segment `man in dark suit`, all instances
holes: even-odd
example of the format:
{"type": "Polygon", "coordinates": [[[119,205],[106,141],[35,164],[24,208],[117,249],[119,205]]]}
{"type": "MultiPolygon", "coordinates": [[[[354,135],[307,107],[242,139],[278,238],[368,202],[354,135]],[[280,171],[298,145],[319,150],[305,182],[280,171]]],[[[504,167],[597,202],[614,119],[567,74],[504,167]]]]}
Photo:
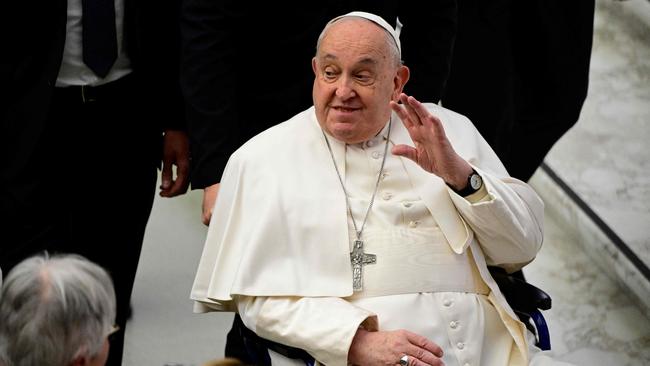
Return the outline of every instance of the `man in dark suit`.
{"type": "MultiPolygon", "coordinates": [[[[333,17],[357,10],[370,12],[381,16],[395,28],[398,17],[402,25],[400,39],[405,51],[401,57],[412,72],[406,92],[425,102],[438,102],[447,78],[455,30],[456,0],[439,0],[431,2],[376,0],[344,1],[324,1],[315,6],[311,3],[273,2],[252,3],[239,1],[183,0],[181,28],[183,49],[181,67],[181,83],[187,103],[187,116],[192,152],[192,189],[204,188],[203,211],[203,223],[209,223],[223,170],[231,154],[251,137],[268,128],[287,119],[312,105],[311,93],[314,77],[310,62],[316,51],[314,46],[323,27],[333,17]]],[[[225,355],[249,361],[238,333],[243,325],[237,316],[234,325],[228,336],[225,355]]]]}
{"type": "Polygon", "coordinates": [[[117,298],[117,323],[122,329],[113,340],[109,365],[121,365],[124,329],[129,312],[129,302],[145,230],[154,198],[157,170],[163,157],[161,196],[171,197],[185,192],[188,184],[189,152],[178,75],[179,41],[178,2],[145,0],[49,0],[35,2],[13,1],[5,3],[0,18],[0,39],[3,51],[0,61],[0,105],[1,135],[0,152],[4,162],[0,177],[0,267],[7,271],[21,260],[38,251],[79,253],[106,268],[113,277],[117,298]],[[177,165],[175,177],[171,165],[177,165]]]}
{"type": "Polygon", "coordinates": [[[587,91],[593,32],[594,0],[567,1],[555,0],[516,1],[511,0],[459,0],[458,5],[458,28],[450,75],[442,101],[442,105],[469,117],[503,162],[510,175],[524,181],[529,180],[548,152],[560,137],[577,122],[587,91]]]}

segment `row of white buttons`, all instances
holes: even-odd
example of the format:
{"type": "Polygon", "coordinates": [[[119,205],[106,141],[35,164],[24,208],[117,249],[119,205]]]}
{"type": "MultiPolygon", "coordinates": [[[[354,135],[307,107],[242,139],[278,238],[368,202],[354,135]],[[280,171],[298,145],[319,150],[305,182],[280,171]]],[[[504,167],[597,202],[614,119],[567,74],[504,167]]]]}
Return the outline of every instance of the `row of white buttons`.
{"type": "MultiPolygon", "coordinates": [[[[380,141],[379,139],[373,139],[365,142],[366,147],[372,147],[378,144],[380,141]]],[[[386,140],[386,137],[384,135],[381,139],[381,141],[384,141],[386,140]]]]}
{"type": "MultiPolygon", "coordinates": [[[[382,198],[385,200],[389,200],[393,198],[393,194],[391,192],[387,192],[387,191],[382,193],[382,198]]],[[[405,208],[409,208],[413,206],[413,203],[408,201],[405,201],[401,203],[405,208]]],[[[386,175],[385,173],[384,176],[386,175]]]]}
{"type": "MultiPolygon", "coordinates": [[[[447,299],[443,300],[443,306],[447,307],[451,307],[453,305],[453,301],[450,299],[447,299]]],[[[449,324],[450,328],[455,329],[460,325],[460,321],[451,321],[449,324]]],[[[463,342],[457,342],[456,346],[458,350],[463,350],[465,347],[467,345],[463,342]]],[[[470,366],[470,363],[466,363],[462,366],[470,366]]]]}
{"type": "MultiPolygon", "coordinates": [[[[420,223],[420,221],[410,221],[408,225],[410,229],[411,228],[416,228],[420,223]]],[[[403,202],[402,201],[402,205],[406,208],[408,208],[412,207],[412,203],[407,201],[403,202]]]]}
{"type": "MultiPolygon", "coordinates": [[[[382,199],[387,201],[393,198],[393,194],[390,192],[383,192],[382,195],[382,199]]],[[[373,158],[377,159],[382,158],[383,154],[377,151],[376,151],[371,154],[373,158]]],[[[419,225],[419,221],[410,221],[408,225],[411,228],[415,228],[419,225]]],[[[412,202],[403,202],[402,205],[406,208],[412,207],[412,202]]],[[[366,145],[370,147],[374,146],[375,144],[374,140],[366,141],[366,145]]],[[[389,174],[388,172],[382,172],[382,179],[385,179],[389,174]]]]}

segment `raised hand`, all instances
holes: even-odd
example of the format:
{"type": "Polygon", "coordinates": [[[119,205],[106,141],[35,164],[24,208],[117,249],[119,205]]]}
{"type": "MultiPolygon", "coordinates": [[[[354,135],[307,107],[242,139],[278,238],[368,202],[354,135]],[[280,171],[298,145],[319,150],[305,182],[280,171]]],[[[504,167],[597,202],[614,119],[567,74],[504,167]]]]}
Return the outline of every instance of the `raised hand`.
{"type": "Polygon", "coordinates": [[[415,146],[397,145],[391,150],[394,155],[402,156],[412,160],[425,170],[440,177],[448,184],[459,191],[466,186],[468,177],[472,171],[472,167],[461,157],[455,151],[447,138],[441,121],[433,115],[418,101],[412,97],[402,93],[400,97],[401,105],[391,100],[390,105],[402,121],[407,129],[415,146]]]}

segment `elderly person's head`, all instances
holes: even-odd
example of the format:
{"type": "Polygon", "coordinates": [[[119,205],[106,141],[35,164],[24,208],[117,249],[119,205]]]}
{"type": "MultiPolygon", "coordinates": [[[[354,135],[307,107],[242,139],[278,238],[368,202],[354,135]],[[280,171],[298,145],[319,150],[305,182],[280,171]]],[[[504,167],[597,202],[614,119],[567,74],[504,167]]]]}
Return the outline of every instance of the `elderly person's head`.
{"type": "Polygon", "coordinates": [[[369,139],[378,133],[385,125],[391,115],[390,100],[396,101],[409,77],[409,69],[401,64],[399,40],[393,29],[383,19],[368,13],[353,12],[330,21],[319,36],[316,55],[312,61],[312,67],[315,73],[313,96],[317,119],[323,129],[338,140],[348,143],[358,143],[369,139]]]}
{"type": "Polygon", "coordinates": [[[63,255],[50,257],[44,256],[35,256],[27,259],[20,263],[7,274],[0,293],[0,366],[34,366],[105,365],[109,346],[107,337],[114,329],[115,311],[115,295],[112,281],[104,269],[82,257],[74,255],[63,255]]]}

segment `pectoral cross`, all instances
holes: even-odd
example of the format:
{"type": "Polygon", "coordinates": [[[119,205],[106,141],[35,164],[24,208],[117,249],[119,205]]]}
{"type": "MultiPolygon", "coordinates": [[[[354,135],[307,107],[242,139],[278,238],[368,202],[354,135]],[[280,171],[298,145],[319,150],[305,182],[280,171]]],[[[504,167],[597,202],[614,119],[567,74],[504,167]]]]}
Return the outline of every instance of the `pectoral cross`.
{"type": "Polygon", "coordinates": [[[369,264],[376,264],[376,255],[372,254],[368,254],[364,253],[363,248],[363,241],[359,240],[355,240],[353,250],[350,254],[351,261],[353,273],[353,291],[363,291],[363,266],[369,264]]]}

